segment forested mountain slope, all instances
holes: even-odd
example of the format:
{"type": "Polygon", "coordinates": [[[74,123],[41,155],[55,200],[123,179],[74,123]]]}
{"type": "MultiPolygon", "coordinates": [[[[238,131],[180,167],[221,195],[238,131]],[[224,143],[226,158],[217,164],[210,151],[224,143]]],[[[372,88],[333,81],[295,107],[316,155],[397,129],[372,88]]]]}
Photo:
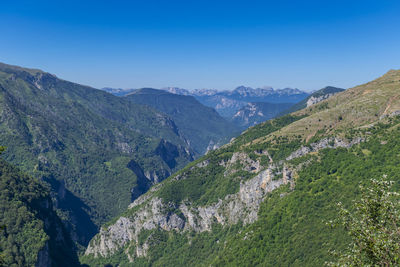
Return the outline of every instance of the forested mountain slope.
{"type": "Polygon", "coordinates": [[[49,189],[35,179],[23,173],[13,166],[0,159],[0,225],[4,226],[4,230],[0,234],[0,252],[3,257],[3,266],[79,266],[78,258],[74,249],[74,245],[62,223],[53,209],[49,189]]]}
{"type": "Polygon", "coordinates": [[[84,246],[97,231],[98,226],[126,209],[131,201],[147,190],[152,184],[160,181],[192,160],[194,154],[186,140],[182,137],[174,122],[168,117],[152,109],[92,88],[59,79],[53,75],[39,70],[27,69],[0,63],[0,143],[8,148],[3,157],[35,177],[46,180],[51,186],[57,208],[63,211],[63,219],[69,222],[74,239],[84,246]]]}
{"type": "Polygon", "coordinates": [[[99,234],[92,239],[82,261],[93,266],[109,263],[124,266],[319,266],[332,259],[331,250],[341,251],[347,244],[349,238],[341,228],[331,229],[325,223],[337,216],[336,203],[340,201],[351,209],[352,200],[359,197],[358,184],[367,182],[371,178],[386,176],[395,181],[398,190],[400,179],[400,71],[391,71],[374,81],[347,90],[300,111],[252,127],[230,143],[190,164],[150,190],[132,203],[129,209],[109,223],[103,226],[99,234]]]}
{"type": "Polygon", "coordinates": [[[149,88],[141,88],[125,96],[128,99],[138,104],[144,104],[166,114],[171,117],[179,129],[189,142],[192,148],[200,154],[204,154],[208,148],[213,148],[214,145],[219,145],[227,143],[231,138],[239,133],[239,128],[222,118],[214,109],[205,106],[200,103],[192,96],[188,96],[173,94],[166,91],[149,88]]]}

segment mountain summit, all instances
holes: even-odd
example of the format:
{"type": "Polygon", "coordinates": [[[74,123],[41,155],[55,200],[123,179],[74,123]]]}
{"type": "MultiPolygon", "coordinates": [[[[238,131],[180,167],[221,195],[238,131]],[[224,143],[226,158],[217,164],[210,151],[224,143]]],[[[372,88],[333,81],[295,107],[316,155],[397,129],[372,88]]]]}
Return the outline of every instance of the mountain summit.
{"type": "Polygon", "coordinates": [[[221,116],[231,119],[240,109],[252,102],[262,102],[275,104],[280,103],[296,103],[306,98],[309,94],[298,89],[287,88],[283,89],[274,89],[270,87],[259,88],[255,88],[240,86],[231,91],[221,91],[209,89],[201,89],[192,91],[172,90],[171,93],[177,93],[184,92],[185,95],[190,94],[195,97],[198,101],[207,106],[214,108],[219,112],[221,116]]]}

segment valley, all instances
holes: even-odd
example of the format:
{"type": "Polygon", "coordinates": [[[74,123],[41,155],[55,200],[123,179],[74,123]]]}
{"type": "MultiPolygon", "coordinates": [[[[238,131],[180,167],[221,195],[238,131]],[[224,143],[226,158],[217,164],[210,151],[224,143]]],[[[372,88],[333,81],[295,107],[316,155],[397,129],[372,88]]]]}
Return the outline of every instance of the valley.
{"type": "Polygon", "coordinates": [[[101,224],[117,215],[127,207],[129,203],[147,190],[153,184],[162,180],[198,156],[178,130],[175,124],[169,117],[145,106],[137,105],[101,91],[62,80],[50,74],[37,70],[28,69],[2,64],[0,68],[0,96],[1,108],[0,143],[8,148],[2,157],[33,176],[49,183],[52,189],[55,206],[59,209],[71,232],[75,241],[84,246],[97,231],[101,224]]]}
{"type": "Polygon", "coordinates": [[[291,114],[252,127],[229,143],[190,164],[161,183],[133,202],[127,211],[103,227],[100,232],[90,243],[82,259],[87,264],[115,264],[145,266],[174,266],[189,263],[196,266],[228,266],[261,265],[320,266],[330,259],[329,251],[333,249],[344,249],[348,238],[342,229],[330,229],[323,223],[335,217],[335,205],[338,200],[350,206],[352,198],[357,197],[357,184],[365,181],[365,177],[377,177],[388,176],[397,183],[400,179],[398,150],[400,102],[392,102],[399,95],[400,71],[391,71],[380,78],[369,83],[350,89],[291,114]]]}
{"type": "Polygon", "coordinates": [[[1,249],[10,263],[67,266],[81,265],[150,266],[210,265],[214,266],[273,265],[280,264],[298,266],[323,264],[330,259],[329,249],[344,249],[348,238],[342,229],[328,229],[323,222],[335,217],[334,202],[339,200],[347,205],[357,196],[356,186],[366,176],[389,176],[397,182],[399,161],[397,156],[400,120],[399,84],[400,71],[391,71],[374,81],[346,90],[327,86],[295,104],[252,102],[240,112],[241,126],[224,118],[212,108],[203,105],[193,96],[149,88],[144,88],[119,96],[62,80],[44,71],[0,64],[1,108],[0,143],[6,147],[2,156],[3,209],[5,213],[1,220],[11,238],[1,249]],[[23,240],[33,231],[38,233],[29,237],[36,245],[10,252],[9,248],[24,246],[17,232],[24,233],[23,240]],[[9,215],[16,202],[28,213],[17,213],[22,219],[16,226],[9,215]],[[20,193],[7,194],[12,189],[20,193]]]}
{"type": "Polygon", "coordinates": [[[1,40],[0,45],[0,267],[299,267],[400,266],[400,37],[400,1],[164,1],[79,1],[2,1],[0,9],[1,40]]]}

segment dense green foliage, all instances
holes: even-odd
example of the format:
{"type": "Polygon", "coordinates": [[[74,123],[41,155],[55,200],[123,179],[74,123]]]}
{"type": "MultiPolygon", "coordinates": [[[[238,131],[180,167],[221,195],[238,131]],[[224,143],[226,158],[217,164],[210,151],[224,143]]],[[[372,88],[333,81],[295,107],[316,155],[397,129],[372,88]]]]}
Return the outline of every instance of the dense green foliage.
{"type": "MultiPolygon", "coordinates": [[[[236,171],[228,175],[225,174],[226,168],[222,162],[227,163],[232,156],[234,152],[238,150],[240,146],[249,141],[268,134],[277,130],[292,122],[302,118],[287,115],[253,127],[244,134],[241,135],[230,145],[211,152],[197,161],[190,164],[185,168],[174,175],[174,177],[181,176],[186,178],[182,180],[169,179],[158,192],[159,196],[166,202],[171,202],[177,204],[186,199],[193,203],[191,205],[204,205],[214,203],[219,199],[223,199],[226,195],[236,193],[239,189],[240,182],[253,176],[253,174],[241,170],[243,166],[239,164],[232,166],[236,171]],[[205,168],[195,168],[196,164],[200,164],[203,162],[208,166],[205,168]]],[[[268,148],[272,151],[277,151],[271,155],[277,160],[281,159],[293,150],[293,145],[296,149],[301,143],[297,141],[295,142],[282,142],[275,145],[271,143],[265,143],[261,145],[250,146],[247,150],[252,151],[268,148]]]]}
{"type": "MultiPolygon", "coordinates": [[[[164,182],[163,187],[157,191],[157,195],[161,197],[164,202],[169,202],[177,204],[184,200],[190,201],[192,205],[196,206],[216,203],[219,199],[223,199],[226,195],[236,193],[239,189],[240,182],[255,175],[240,169],[244,166],[240,164],[231,167],[236,170],[227,176],[225,175],[226,167],[220,163],[227,163],[235,151],[239,150],[241,146],[252,140],[269,134],[280,129],[293,122],[305,117],[306,116],[298,116],[286,115],[279,118],[254,126],[234,140],[230,145],[211,152],[199,159],[190,163],[183,169],[175,173],[171,178],[164,182]],[[196,164],[207,164],[207,168],[197,168],[196,164]],[[183,180],[176,180],[172,178],[185,177],[183,180]]],[[[255,145],[245,149],[250,151],[259,150],[267,145],[272,152],[274,159],[279,160],[286,156],[293,148],[297,148],[301,145],[300,141],[286,143],[282,140],[276,144],[265,143],[260,147],[255,145]]],[[[119,215],[130,217],[139,207],[133,209],[129,209],[119,215]]],[[[119,216],[116,216],[105,225],[109,225],[117,220],[119,216]]],[[[269,160],[263,155],[260,159],[262,163],[269,160]]],[[[170,211],[174,211],[173,207],[170,211]]]]}
{"type": "MultiPolygon", "coordinates": [[[[240,163],[230,167],[236,170],[227,175],[225,174],[226,168],[222,162],[227,163],[231,158],[234,152],[239,150],[246,143],[257,138],[262,137],[280,129],[293,122],[305,117],[306,116],[296,116],[288,115],[269,121],[253,127],[233,141],[231,144],[209,153],[200,159],[193,162],[170,177],[156,193],[165,202],[175,203],[171,208],[171,212],[178,212],[174,207],[183,200],[189,201],[192,206],[207,205],[217,202],[219,199],[223,199],[226,195],[236,193],[239,189],[240,182],[255,175],[246,171],[240,170],[244,167],[240,163]],[[196,166],[206,164],[206,167],[202,168],[196,166]],[[179,177],[184,177],[184,179],[179,179],[179,177]]],[[[163,233],[168,237],[162,247],[157,246],[151,251],[157,251],[156,256],[145,259],[138,258],[138,266],[149,264],[150,261],[157,266],[156,262],[160,262],[160,266],[165,265],[164,258],[166,255],[163,250],[172,247],[172,251],[182,251],[186,256],[176,258],[176,253],[168,260],[171,265],[186,262],[200,263],[204,255],[210,254],[210,260],[212,257],[214,249],[220,250],[221,243],[215,243],[215,240],[224,240],[229,236],[234,235],[241,228],[239,224],[226,229],[216,225],[216,229],[220,229],[220,238],[214,239],[215,230],[210,234],[202,234],[200,235],[193,233],[190,238],[190,242],[198,244],[194,247],[187,247],[187,237],[181,235],[177,233],[163,233]],[[208,242],[207,248],[213,251],[201,251],[201,258],[199,249],[203,246],[203,242],[208,242]],[[179,261],[173,261],[174,258],[179,261]],[[178,244],[176,240],[180,240],[178,244]]],[[[111,259],[97,259],[87,256],[82,258],[85,263],[94,266],[111,262],[114,264],[119,263],[123,266],[128,262],[124,253],[117,253],[111,259]]],[[[138,206],[125,212],[121,216],[129,217],[141,207],[138,206]]],[[[109,225],[116,221],[117,217],[107,224],[109,225]]],[[[284,141],[277,145],[285,146],[284,141]]],[[[296,148],[301,144],[297,140],[296,148]]],[[[251,149],[258,149],[253,147],[251,149]]]]}
{"type": "Polygon", "coordinates": [[[24,174],[0,158],[0,225],[4,226],[0,234],[0,248],[5,266],[34,266],[38,261],[45,262],[50,266],[74,266],[78,265],[77,257],[73,250],[74,246],[60,220],[52,208],[49,189],[41,183],[30,177],[24,174]]]}
{"type": "MultiPolygon", "coordinates": [[[[161,198],[166,202],[171,202],[177,204],[186,199],[193,203],[195,205],[203,205],[213,203],[218,201],[218,199],[230,194],[237,192],[239,188],[239,183],[242,178],[241,173],[237,172],[231,175],[228,180],[224,175],[225,168],[219,164],[222,158],[221,155],[212,154],[207,159],[209,165],[205,168],[195,168],[184,171],[185,179],[180,181],[170,181],[163,186],[159,193],[161,198]]],[[[223,155],[227,158],[233,154],[228,152],[223,155]]]]}
{"type": "MultiPolygon", "coordinates": [[[[4,256],[1,250],[0,252],[0,266],[3,266],[5,263],[4,258],[4,256]]],[[[4,229],[5,229],[5,225],[0,225],[0,234],[2,234],[4,229]]]]}
{"type": "MultiPolygon", "coordinates": [[[[131,264],[123,253],[117,254],[110,258],[85,258],[85,262],[95,266],[101,263],[119,263],[123,266],[177,266],[189,264],[197,266],[323,266],[326,262],[334,261],[336,257],[331,254],[331,250],[344,251],[351,241],[350,237],[343,228],[332,228],[326,224],[337,217],[337,208],[336,204],[339,200],[348,210],[353,210],[352,200],[360,198],[359,183],[368,184],[368,177],[380,177],[386,175],[396,181],[394,189],[400,188],[400,123],[400,118],[391,118],[385,123],[378,123],[369,128],[351,131],[352,136],[367,135],[368,140],[350,148],[325,149],[312,156],[308,155],[290,162],[296,164],[311,160],[308,166],[299,171],[294,190],[284,186],[270,194],[261,206],[258,219],[254,224],[244,226],[236,225],[223,227],[216,224],[211,232],[191,234],[187,233],[166,232],[158,229],[143,234],[142,240],[155,238],[147,257],[135,259],[131,264]]],[[[218,174],[197,173],[201,182],[197,183],[190,172],[208,168],[191,168],[202,161],[196,161],[176,175],[189,172],[188,180],[170,182],[177,187],[168,186],[169,180],[165,181],[165,191],[161,188],[162,196],[173,202],[187,198],[195,203],[206,205],[207,201],[201,201],[203,195],[208,195],[207,200],[225,195],[215,191],[224,180],[218,178],[218,174]],[[210,184],[213,176],[218,182],[210,184]]],[[[204,158],[209,160],[209,167],[216,161],[210,154],[204,158]]],[[[214,152],[222,153],[224,148],[214,152]]],[[[283,147],[288,144],[281,142],[283,147]]],[[[129,249],[135,249],[133,244],[129,249]]],[[[225,180],[232,180],[229,176],[225,180]]]]}
{"type": "Polygon", "coordinates": [[[351,212],[338,203],[340,210],[340,215],[338,219],[331,222],[334,227],[337,223],[344,227],[351,237],[352,241],[346,252],[336,253],[338,260],[329,264],[331,266],[400,266],[400,204],[399,193],[391,191],[393,182],[382,179],[373,179],[371,185],[367,187],[360,186],[361,195],[361,199],[354,203],[355,211],[351,212]]]}
{"type": "Polygon", "coordinates": [[[174,94],[161,90],[147,88],[143,88],[124,96],[135,103],[147,105],[170,116],[176,124],[181,133],[187,138],[190,143],[192,148],[200,154],[204,154],[210,144],[224,144],[232,137],[239,133],[239,129],[220,116],[214,109],[205,106],[198,102],[194,97],[174,94]]]}
{"type": "Polygon", "coordinates": [[[333,260],[330,250],[340,251],[346,247],[349,241],[349,236],[340,228],[331,229],[325,223],[337,217],[336,202],[341,201],[346,208],[353,209],[352,200],[359,197],[358,184],[369,182],[366,178],[387,175],[396,181],[396,188],[399,188],[400,176],[400,145],[398,141],[400,137],[399,127],[392,129],[383,125],[374,129],[369,141],[349,149],[327,149],[320,152],[320,159],[301,171],[294,190],[289,192],[282,198],[279,191],[271,195],[263,204],[259,213],[259,220],[241,233],[228,240],[226,247],[215,259],[215,265],[246,266],[322,266],[325,262],[333,260]],[[372,153],[364,153],[368,150],[372,153]]]}
{"type": "Polygon", "coordinates": [[[31,179],[29,180],[24,179],[19,180],[20,174],[16,173],[13,176],[13,170],[2,161],[1,163],[1,182],[0,186],[1,198],[1,223],[6,226],[6,231],[2,234],[1,239],[2,250],[4,250],[6,264],[27,265],[33,265],[36,261],[39,250],[43,248],[48,238],[43,229],[43,223],[35,217],[33,213],[29,211],[27,205],[31,205],[34,200],[40,199],[46,196],[46,191],[31,179]]]}
{"type": "Polygon", "coordinates": [[[133,199],[147,190],[151,183],[144,175],[155,177],[160,181],[192,160],[193,155],[185,140],[182,139],[176,126],[169,118],[148,107],[135,104],[127,100],[102,91],[61,80],[50,74],[39,71],[0,64],[0,143],[8,147],[4,155],[5,159],[32,175],[45,180],[51,185],[57,207],[65,221],[73,222],[69,227],[74,232],[73,236],[79,243],[86,245],[89,240],[97,231],[99,225],[123,211],[133,199]]]}

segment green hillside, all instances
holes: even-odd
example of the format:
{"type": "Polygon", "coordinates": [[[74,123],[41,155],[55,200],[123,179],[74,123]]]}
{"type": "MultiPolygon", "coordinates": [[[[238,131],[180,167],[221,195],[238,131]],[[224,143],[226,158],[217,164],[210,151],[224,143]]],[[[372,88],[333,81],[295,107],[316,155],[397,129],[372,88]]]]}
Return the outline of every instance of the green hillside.
{"type": "Polygon", "coordinates": [[[61,210],[63,219],[69,223],[69,229],[73,234],[73,238],[83,245],[97,232],[99,225],[125,210],[131,201],[147,190],[152,184],[160,181],[192,160],[194,154],[171,119],[155,110],[89,87],[59,79],[53,75],[41,71],[0,64],[0,143],[8,147],[4,158],[35,177],[43,179],[51,185],[56,207],[61,210]]]}
{"type": "Polygon", "coordinates": [[[74,245],[69,236],[61,221],[53,210],[49,189],[41,183],[23,173],[13,166],[0,159],[0,225],[4,226],[4,230],[0,234],[0,252],[3,257],[3,266],[35,266],[40,263],[44,266],[78,266],[79,264],[77,256],[74,251],[74,245]]]}
{"type": "Polygon", "coordinates": [[[359,198],[358,183],[368,183],[369,179],[385,176],[396,182],[396,189],[400,189],[400,71],[390,71],[384,76],[366,84],[349,89],[305,109],[252,127],[230,143],[190,164],[139,198],[120,216],[102,227],[100,233],[93,238],[81,260],[92,266],[109,263],[122,266],[322,266],[327,261],[333,261],[331,250],[341,251],[348,245],[349,238],[343,229],[327,227],[326,222],[337,217],[336,203],[340,201],[348,208],[352,208],[352,200],[359,198]]]}
{"type": "Polygon", "coordinates": [[[144,88],[135,91],[124,97],[138,104],[144,104],[166,114],[172,118],[181,132],[187,139],[195,151],[200,154],[204,154],[209,146],[212,148],[214,144],[220,145],[228,142],[230,138],[238,134],[240,130],[220,116],[214,109],[205,106],[198,102],[194,97],[174,94],[161,90],[148,88],[144,88]]]}

